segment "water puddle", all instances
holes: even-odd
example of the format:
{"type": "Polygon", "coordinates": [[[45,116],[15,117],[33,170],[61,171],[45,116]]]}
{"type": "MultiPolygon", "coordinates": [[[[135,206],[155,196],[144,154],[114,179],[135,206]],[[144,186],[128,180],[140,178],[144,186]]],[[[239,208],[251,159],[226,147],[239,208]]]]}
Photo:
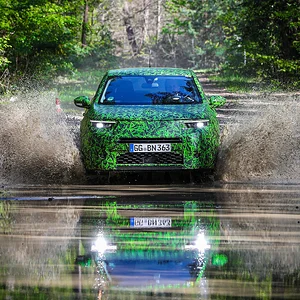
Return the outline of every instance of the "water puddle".
{"type": "Polygon", "coordinates": [[[179,192],[168,190],[155,195],[150,193],[99,197],[101,191],[94,189],[89,197],[53,197],[52,201],[38,197],[0,202],[0,299],[33,299],[38,292],[39,298],[64,299],[215,299],[262,299],[294,299],[299,298],[300,237],[299,232],[299,188],[292,193],[277,190],[270,186],[261,193],[257,187],[241,188],[228,186],[191,192],[187,187],[179,192]]]}

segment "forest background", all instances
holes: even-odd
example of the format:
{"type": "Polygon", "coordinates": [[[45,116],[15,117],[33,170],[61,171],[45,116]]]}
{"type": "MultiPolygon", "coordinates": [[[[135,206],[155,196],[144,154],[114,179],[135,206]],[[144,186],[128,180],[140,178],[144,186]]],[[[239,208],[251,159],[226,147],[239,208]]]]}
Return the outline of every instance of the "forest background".
{"type": "Polygon", "coordinates": [[[64,76],[83,79],[92,78],[98,83],[103,72],[109,68],[132,67],[179,67],[210,71],[218,74],[219,78],[233,78],[244,81],[250,78],[255,82],[263,82],[275,88],[299,89],[300,51],[300,0],[122,0],[0,0],[0,94],[10,93],[26,81],[48,84],[64,76]]]}

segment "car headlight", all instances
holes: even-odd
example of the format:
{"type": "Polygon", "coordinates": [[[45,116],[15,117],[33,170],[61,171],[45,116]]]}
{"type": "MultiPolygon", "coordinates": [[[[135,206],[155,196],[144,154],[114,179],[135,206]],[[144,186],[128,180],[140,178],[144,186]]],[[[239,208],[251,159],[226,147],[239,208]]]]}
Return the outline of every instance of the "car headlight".
{"type": "Polygon", "coordinates": [[[187,128],[191,128],[200,129],[205,127],[208,126],[209,122],[209,120],[190,120],[188,121],[184,121],[184,123],[186,127],[187,128]]]}
{"type": "Polygon", "coordinates": [[[117,122],[111,121],[102,121],[92,120],[90,121],[92,125],[92,126],[99,129],[112,128],[112,126],[117,122]]]}

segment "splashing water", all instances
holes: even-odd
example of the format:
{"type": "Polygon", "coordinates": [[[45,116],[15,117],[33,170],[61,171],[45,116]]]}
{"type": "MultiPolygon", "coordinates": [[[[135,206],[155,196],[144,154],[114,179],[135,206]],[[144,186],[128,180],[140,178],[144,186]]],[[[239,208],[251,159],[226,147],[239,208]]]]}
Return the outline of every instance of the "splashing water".
{"type": "Polygon", "coordinates": [[[48,92],[36,92],[36,91],[18,95],[14,97],[14,101],[4,102],[0,103],[0,182],[5,184],[20,183],[69,183],[73,182],[83,174],[83,168],[81,164],[79,152],[75,144],[74,139],[67,126],[64,114],[56,112],[55,99],[54,93],[48,92]]]}
{"type": "MultiPolygon", "coordinates": [[[[254,115],[247,113],[240,115],[234,124],[229,124],[225,127],[218,159],[217,173],[222,180],[231,182],[244,181],[269,182],[280,183],[300,183],[300,125],[299,119],[300,113],[300,98],[297,96],[281,96],[280,98],[273,96],[268,96],[264,99],[260,99],[259,104],[254,107],[258,110],[254,115]]],[[[248,103],[255,102],[253,99],[249,99],[248,103]]]]}
{"type": "MultiPolygon", "coordinates": [[[[16,96],[14,101],[0,102],[0,184],[28,183],[43,184],[59,183],[72,184],[80,182],[84,177],[84,169],[81,162],[79,150],[66,120],[64,113],[58,113],[56,110],[54,93],[48,92],[29,92],[16,96]]],[[[233,122],[226,124],[223,132],[216,172],[219,178],[227,182],[239,182],[244,181],[288,183],[300,183],[300,96],[294,96],[276,97],[268,96],[259,100],[259,104],[250,106],[256,110],[256,114],[238,113],[232,115],[233,122]]],[[[241,109],[258,100],[249,98],[246,105],[241,105],[241,109]]]]}

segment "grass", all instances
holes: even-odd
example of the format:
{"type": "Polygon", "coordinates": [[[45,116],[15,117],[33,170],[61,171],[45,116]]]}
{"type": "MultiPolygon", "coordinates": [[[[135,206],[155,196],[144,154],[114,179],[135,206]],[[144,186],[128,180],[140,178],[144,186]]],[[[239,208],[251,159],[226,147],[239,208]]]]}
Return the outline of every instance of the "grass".
{"type": "Polygon", "coordinates": [[[54,82],[54,87],[57,91],[59,97],[62,102],[68,103],[73,102],[74,98],[84,95],[86,96],[93,97],[102,78],[106,70],[90,70],[88,71],[80,71],[76,72],[73,76],[69,77],[58,77],[54,82]]]}
{"type": "Polygon", "coordinates": [[[237,75],[228,75],[224,76],[224,75],[215,74],[208,77],[210,78],[211,82],[215,83],[219,86],[225,87],[228,91],[233,92],[246,92],[253,91],[258,89],[260,85],[260,82],[255,78],[248,77],[237,75]]]}
{"type": "Polygon", "coordinates": [[[232,92],[251,92],[255,91],[264,92],[274,92],[283,91],[283,92],[299,90],[300,86],[299,81],[293,81],[286,83],[282,83],[276,80],[264,80],[261,78],[245,76],[233,74],[228,75],[220,74],[212,74],[208,76],[212,83],[214,83],[221,87],[225,87],[227,91],[232,92]]]}

